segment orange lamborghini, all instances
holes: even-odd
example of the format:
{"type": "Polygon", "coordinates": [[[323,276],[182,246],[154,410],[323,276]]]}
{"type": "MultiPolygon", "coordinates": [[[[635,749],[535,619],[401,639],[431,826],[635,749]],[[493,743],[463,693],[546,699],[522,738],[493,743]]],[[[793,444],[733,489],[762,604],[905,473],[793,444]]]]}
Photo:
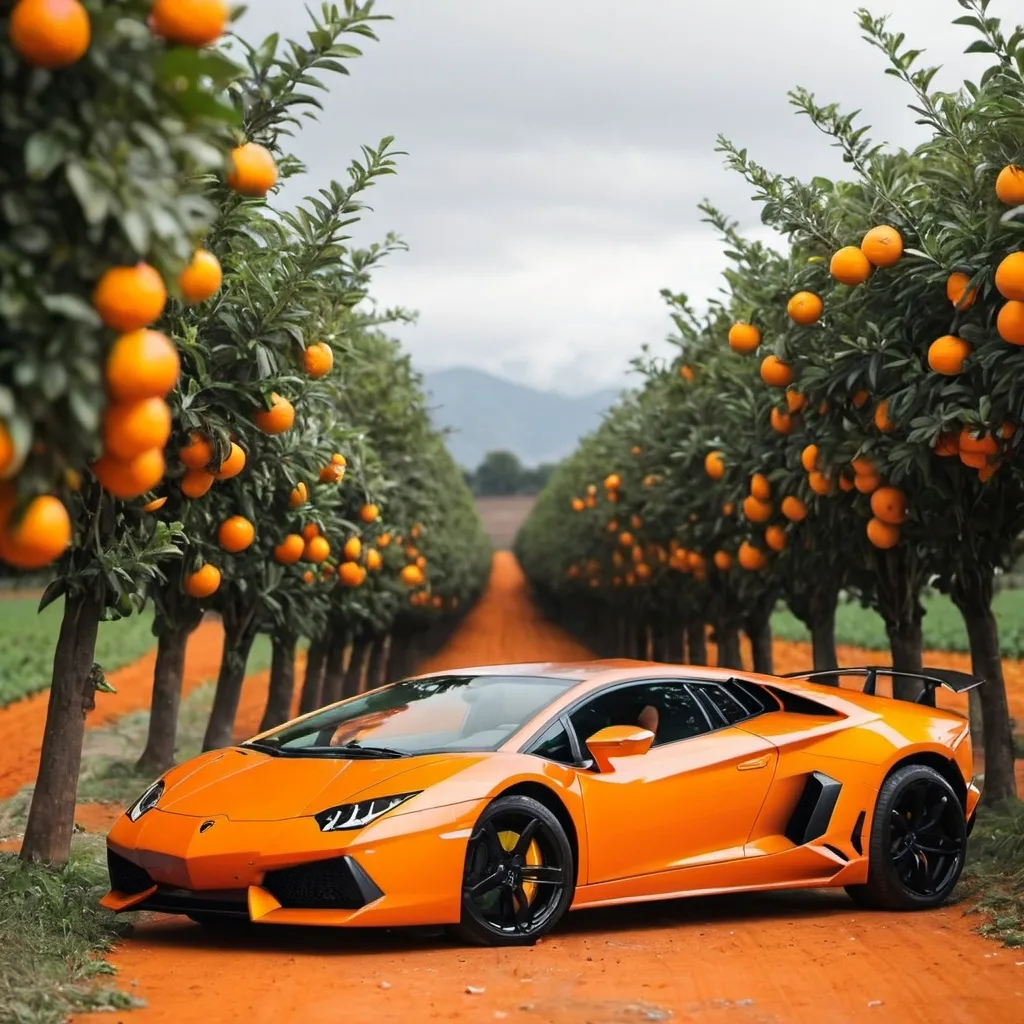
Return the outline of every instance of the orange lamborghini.
{"type": "Polygon", "coordinates": [[[730,891],[841,886],[860,904],[893,909],[931,908],[946,900],[959,877],[978,799],[966,720],[925,703],[938,685],[962,693],[981,682],[965,674],[925,669],[920,704],[875,695],[877,679],[892,670],[869,668],[787,677],[621,661],[578,664],[505,665],[429,675],[399,682],[313,712],[237,746],[210,752],[174,768],[143,792],[107,837],[111,890],[101,902],[115,911],[142,909],[187,915],[204,924],[235,920],[280,924],[348,926],[452,925],[465,940],[483,944],[531,944],[571,909],[730,891]],[[840,675],[861,678],[861,690],[815,682],[840,675]]]}

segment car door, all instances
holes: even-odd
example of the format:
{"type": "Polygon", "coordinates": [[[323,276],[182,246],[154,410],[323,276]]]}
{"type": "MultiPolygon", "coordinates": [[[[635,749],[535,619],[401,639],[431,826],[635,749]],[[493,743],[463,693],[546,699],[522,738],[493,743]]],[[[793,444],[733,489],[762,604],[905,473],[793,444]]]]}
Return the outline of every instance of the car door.
{"type": "Polygon", "coordinates": [[[777,760],[777,750],[771,742],[729,724],[713,705],[698,697],[698,688],[682,680],[653,680],[617,686],[596,695],[568,716],[581,748],[585,751],[587,738],[608,725],[635,725],[642,712],[652,707],[659,713],[654,744],[646,754],[616,759],[610,774],[591,769],[579,772],[587,829],[590,884],[743,858],[745,844],[768,791],[777,760]]]}

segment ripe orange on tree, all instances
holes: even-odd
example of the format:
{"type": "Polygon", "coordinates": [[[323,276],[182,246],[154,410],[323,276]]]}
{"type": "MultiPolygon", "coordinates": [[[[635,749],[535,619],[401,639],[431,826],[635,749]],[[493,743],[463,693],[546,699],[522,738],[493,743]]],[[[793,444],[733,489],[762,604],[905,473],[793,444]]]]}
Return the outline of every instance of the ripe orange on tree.
{"type": "Polygon", "coordinates": [[[0,559],[13,567],[23,569],[39,569],[53,562],[71,545],[72,527],[70,517],[63,503],[53,495],[41,495],[32,499],[25,508],[22,514],[16,518],[16,501],[12,490],[0,496],[0,559]]]}
{"type": "Polygon", "coordinates": [[[307,542],[320,534],[320,527],[315,523],[311,522],[304,526],[301,531],[303,537],[307,542]]]}
{"type": "Polygon", "coordinates": [[[884,399],[879,402],[874,411],[873,420],[875,427],[882,432],[890,432],[896,429],[896,423],[888,417],[888,399],[884,399]]]}
{"type": "Polygon", "coordinates": [[[299,481],[289,494],[289,508],[295,508],[305,503],[308,499],[308,491],[306,483],[299,481]]]}
{"type": "Polygon", "coordinates": [[[721,480],[725,473],[725,465],[722,453],[718,451],[714,451],[707,454],[704,461],[704,467],[707,476],[713,480],[721,480]]]}
{"type": "Polygon", "coordinates": [[[797,324],[803,326],[810,326],[819,320],[823,312],[823,304],[821,298],[813,292],[802,291],[793,295],[787,303],[787,312],[790,318],[797,324]]]}
{"type": "Polygon", "coordinates": [[[343,480],[345,472],[345,468],[332,462],[321,468],[318,478],[320,483],[329,484],[338,484],[343,480]]]}
{"type": "Polygon", "coordinates": [[[744,515],[748,521],[755,523],[762,523],[766,522],[771,518],[773,511],[773,507],[769,502],[760,500],[752,495],[744,499],[743,506],[744,515]]]}
{"type": "Polygon", "coordinates": [[[358,561],[362,552],[362,543],[359,537],[351,537],[346,542],[343,549],[343,557],[348,561],[358,561]]]}
{"type": "Polygon", "coordinates": [[[91,39],[91,25],[88,13],[79,0],[18,0],[10,16],[8,32],[12,47],[25,61],[33,66],[50,69],[65,67],[78,61],[87,52],[91,39]]]}
{"type": "Polygon", "coordinates": [[[969,343],[958,337],[951,335],[944,335],[930,345],[928,352],[928,366],[935,372],[949,376],[957,375],[963,371],[964,365],[971,352],[971,347],[969,343]]]}
{"type": "Polygon", "coordinates": [[[792,522],[799,522],[806,518],[807,514],[807,508],[803,501],[796,497],[791,495],[784,498],[780,506],[780,510],[785,517],[792,522]]]}
{"type": "Polygon", "coordinates": [[[316,343],[307,347],[304,352],[304,364],[306,372],[312,379],[319,379],[327,375],[333,367],[334,357],[332,349],[326,343],[316,343]]]}
{"type": "Polygon", "coordinates": [[[867,523],[866,532],[870,543],[880,549],[887,550],[896,546],[900,539],[900,530],[898,526],[887,523],[877,518],[873,518],[867,523]]]}
{"type": "Polygon", "coordinates": [[[216,41],[223,33],[229,17],[228,5],[222,0],[156,0],[151,12],[151,26],[154,33],[170,42],[196,47],[206,46],[216,41]]]}
{"type": "Polygon", "coordinates": [[[0,419],[0,479],[6,478],[14,468],[16,453],[13,439],[5,423],[0,419]]]}
{"type": "Polygon", "coordinates": [[[257,143],[249,142],[233,150],[230,157],[230,166],[227,176],[227,182],[234,191],[249,197],[264,197],[278,181],[278,170],[273,157],[267,149],[257,143]]]}
{"type": "Polygon", "coordinates": [[[786,393],[787,408],[790,414],[795,414],[800,412],[806,407],[807,401],[805,395],[794,389],[789,389],[786,393]]]}
{"type": "Polygon", "coordinates": [[[216,256],[207,250],[199,249],[193,254],[192,261],[179,273],[178,284],[182,296],[187,303],[196,304],[203,302],[214,296],[221,288],[223,277],[222,268],[216,256]]]}
{"type": "Polygon", "coordinates": [[[295,411],[291,401],[274,392],[270,397],[270,409],[259,409],[254,415],[255,424],[266,434],[273,435],[284,433],[292,427],[295,417],[295,411]]]}
{"type": "Polygon", "coordinates": [[[301,560],[305,550],[305,541],[299,534],[288,534],[281,543],[275,546],[273,554],[274,560],[280,564],[287,565],[294,564],[301,560]]]}
{"type": "Polygon", "coordinates": [[[733,558],[728,552],[719,550],[715,553],[713,557],[714,564],[720,571],[725,572],[731,569],[733,562],[733,558]]]}
{"type": "Polygon", "coordinates": [[[116,339],[107,356],[105,375],[108,393],[115,401],[124,402],[154,397],[164,398],[176,384],[180,370],[180,362],[177,349],[167,336],[159,332],[146,329],[138,329],[122,335],[116,339]]]}
{"type": "Polygon", "coordinates": [[[760,376],[765,383],[772,387],[787,388],[794,380],[792,368],[774,355],[769,355],[762,362],[760,368],[760,376]]]}
{"type": "Polygon", "coordinates": [[[129,459],[150,449],[163,448],[169,439],[172,428],[171,411],[164,399],[158,396],[139,400],[112,404],[105,410],[103,422],[104,450],[119,459],[129,459]]]}
{"type": "Polygon", "coordinates": [[[830,263],[830,272],[833,278],[843,284],[853,287],[862,284],[870,277],[872,266],[862,249],[856,246],[847,246],[837,251],[832,257],[830,263]]]}
{"type": "Polygon", "coordinates": [[[215,473],[216,480],[222,481],[233,478],[240,474],[244,469],[246,464],[246,452],[236,443],[231,441],[229,453],[215,473]]]}
{"type": "Polygon", "coordinates": [[[817,468],[819,453],[819,449],[817,445],[813,444],[809,444],[801,451],[801,464],[804,470],[809,473],[814,472],[817,468]]]}
{"type": "Polygon", "coordinates": [[[1018,251],[1011,254],[1001,261],[996,271],[995,282],[997,289],[1004,298],[1019,301],[1024,301],[1024,251],[1018,251]]]}
{"type": "Polygon", "coordinates": [[[108,269],[101,277],[93,293],[93,305],[106,326],[124,333],[138,331],[150,325],[161,316],[167,301],[167,292],[162,278],[157,270],[145,262],[140,262],[133,266],[118,266],[108,269]]]}
{"type": "Polygon", "coordinates": [[[728,341],[731,348],[739,354],[751,354],[758,348],[761,342],[761,332],[757,327],[744,323],[736,323],[730,329],[728,335],[728,341]]]}
{"type": "Polygon", "coordinates": [[[783,435],[787,435],[791,433],[794,427],[793,418],[790,413],[776,408],[772,408],[770,414],[770,425],[775,432],[783,435]]]}
{"type": "Polygon", "coordinates": [[[787,535],[784,527],[774,524],[766,528],[765,533],[765,542],[770,549],[776,552],[782,552],[787,547],[787,535]]]}
{"type": "Polygon", "coordinates": [[[376,521],[380,515],[380,508],[375,504],[370,503],[362,506],[359,511],[359,516],[362,522],[370,524],[376,521]]]}
{"type": "Polygon", "coordinates": [[[379,551],[375,549],[369,549],[366,554],[366,566],[371,571],[379,571],[383,564],[383,559],[379,551]]]}
{"type": "Polygon", "coordinates": [[[166,496],[162,496],[155,499],[143,506],[142,511],[146,513],[152,513],[157,511],[164,507],[168,500],[166,496]]]}
{"type": "Polygon", "coordinates": [[[353,588],[361,586],[365,580],[366,576],[366,569],[362,566],[355,562],[343,562],[338,568],[338,575],[340,583],[347,587],[353,588]]]}
{"type": "Polygon", "coordinates": [[[230,517],[221,524],[218,530],[218,543],[226,551],[230,553],[239,553],[250,547],[255,538],[255,530],[253,524],[247,519],[239,514],[230,517]]]}
{"type": "Polygon", "coordinates": [[[181,462],[189,469],[205,469],[213,459],[214,453],[212,445],[209,440],[197,433],[192,433],[188,444],[179,449],[178,455],[181,462]]]}
{"type": "Polygon", "coordinates": [[[871,229],[865,236],[861,244],[862,251],[873,266],[883,268],[893,266],[902,256],[904,247],[903,240],[899,232],[890,226],[884,225],[871,229]]]}
{"type": "Polygon", "coordinates": [[[179,485],[183,495],[191,499],[197,499],[203,497],[211,488],[215,480],[214,475],[205,469],[188,469],[182,478],[179,485]]]}
{"type": "Polygon", "coordinates": [[[118,459],[109,454],[105,454],[90,467],[94,475],[104,489],[113,496],[125,500],[139,497],[154,488],[164,477],[166,466],[162,448],[151,448],[129,459],[118,459]]]}
{"type": "Polygon", "coordinates": [[[933,448],[934,453],[941,457],[946,457],[957,456],[960,450],[958,434],[943,434],[938,437],[933,448]]]}
{"type": "Polygon", "coordinates": [[[758,548],[753,545],[748,541],[744,541],[740,546],[737,556],[740,566],[746,570],[751,571],[761,570],[766,565],[767,561],[765,554],[758,548]]]}
{"type": "Polygon", "coordinates": [[[421,585],[424,581],[424,576],[422,571],[417,565],[405,565],[400,572],[400,578],[403,584],[414,587],[421,585]]]}
{"type": "Polygon", "coordinates": [[[325,561],[330,555],[330,545],[326,538],[317,535],[307,540],[304,552],[304,560],[315,564],[319,564],[325,561]]]}
{"type": "Polygon", "coordinates": [[[576,497],[571,500],[571,507],[573,511],[578,513],[583,511],[585,507],[585,503],[583,499],[576,497]]]}
{"type": "Polygon", "coordinates": [[[966,311],[974,305],[978,295],[978,288],[971,288],[968,292],[968,286],[971,279],[970,275],[962,272],[952,272],[947,280],[946,295],[950,302],[960,311],[966,311]]]}
{"type": "Polygon", "coordinates": [[[1024,168],[1012,164],[1004,167],[997,177],[995,188],[997,196],[1005,205],[1016,206],[1024,205],[1024,168]]]}
{"type": "Polygon", "coordinates": [[[186,576],[185,583],[186,593],[193,598],[202,599],[209,597],[219,589],[222,577],[220,570],[215,566],[205,563],[198,570],[186,576]]]}
{"type": "Polygon", "coordinates": [[[766,476],[760,473],[755,473],[752,477],[750,483],[750,495],[761,501],[768,501],[771,497],[771,486],[766,476]]]}
{"type": "Polygon", "coordinates": [[[833,493],[834,489],[833,482],[830,477],[818,471],[813,471],[808,476],[808,484],[812,491],[819,496],[828,496],[833,493]]]}
{"type": "Polygon", "coordinates": [[[886,486],[876,489],[871,497],[871,509],[874,517],[887,524],[897,526],[905,522],[907,518],[907,505],[906,496],[897,488],[890,486],[886,486]]]}
{"type": "Polygon", "coordinates": [[[1016,300],[1009,300],[1001,308],[997,316],[997,331],[1002,339],[1010,344],[1024,346],[1024,301],[1016,300]]]}

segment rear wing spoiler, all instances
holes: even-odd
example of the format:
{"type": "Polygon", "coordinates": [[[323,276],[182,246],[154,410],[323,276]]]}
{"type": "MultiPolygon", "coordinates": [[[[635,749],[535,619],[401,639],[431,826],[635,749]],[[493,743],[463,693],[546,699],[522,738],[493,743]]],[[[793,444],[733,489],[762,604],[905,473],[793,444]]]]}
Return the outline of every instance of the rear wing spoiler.
{"type": "Polygon", "coordinates": [[[875,695],[878,676],[894,679],[918,679],[924,684],[924,689],[916,703],[933,703],[935,689],[942,687],[958,694],[966,693],[982,685],[986,680],[969,674],[949,669],[923,667],[920,672],[894,670],[888,667],[870,666],[859,666],[815,671],[788,673],[780,678],[801,679],[811,682],[824,682],[846,676],[864,676],[866,681],[861,692],[870,695],[875,695]]]}

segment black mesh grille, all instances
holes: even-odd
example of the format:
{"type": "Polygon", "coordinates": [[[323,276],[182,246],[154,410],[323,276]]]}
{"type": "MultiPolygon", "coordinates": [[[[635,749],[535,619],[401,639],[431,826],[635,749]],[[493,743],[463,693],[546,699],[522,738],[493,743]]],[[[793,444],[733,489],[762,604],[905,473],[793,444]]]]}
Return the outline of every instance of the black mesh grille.
{"type": "Polygon", "coordinates": [[[273,895],[283,907],[321,909],[358,909],[367,903],[353,872],[349,857],[340,857],[269,872],[264,876],[263,887],[273,895]]]}
{"type": "Polygon", "coordinates": [[[108,871],[112,890],[129,895],[137,894],[151,887],[154,883],[146,871],[141,867],[112,851],[108,848],[107,855],[108,871]]]}

